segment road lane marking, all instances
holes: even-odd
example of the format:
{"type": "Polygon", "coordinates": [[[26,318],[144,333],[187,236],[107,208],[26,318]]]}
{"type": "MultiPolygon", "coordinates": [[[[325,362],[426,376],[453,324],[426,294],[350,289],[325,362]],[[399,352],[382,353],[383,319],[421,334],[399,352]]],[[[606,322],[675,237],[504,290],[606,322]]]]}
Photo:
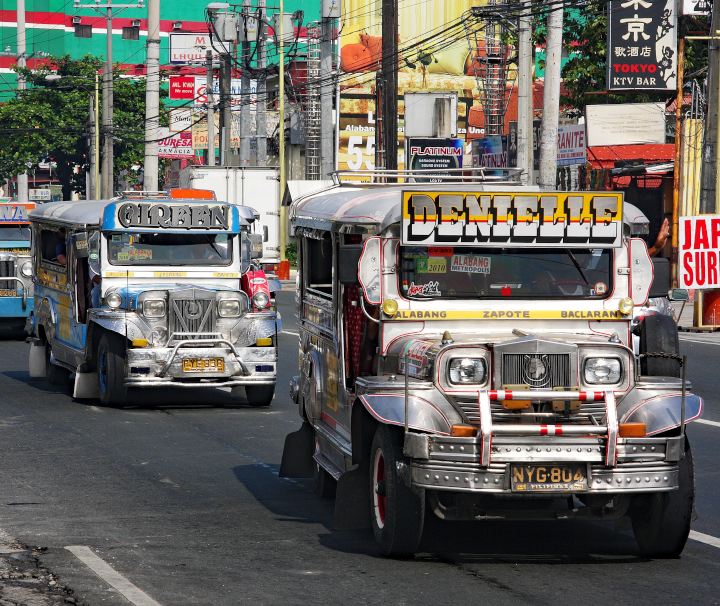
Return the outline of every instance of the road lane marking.
{"type": "Polygon", "coordinates": [[[693,540],[707,544],[715,547],[720,548],[720,539],[706,534],[691,530],[689,536],[693,540]]]}
{"type": "Polygon", "coordinates": [[[297,332],[286,330],[285,331],[283,328],[282,333],[288,334],[299,337],[299,333],[297,332]]]}
{"type": "Polygon", "coordinates": [[[696,422],[713,426],[718,427],[720,427],[720,422],[713,421],[702,419],[696,419],[695,422],[696,422]]]}
{"type": "Polygon", "coordinates": [[[136,606],[161,606],[160,604],[118,572],[98,556],[87,546],[66,546],[65,549],[69,551],[74,555],[100,578],[114,588],[130,602],[136,606]]]}
{"type": "Polygon", "coordinates": [[[681,341],[685,342],[689,342],[701,344],[714,345],[720,345],[720,341],[717,336],[711,339],[713,340],[705,340],[698,338],[694,338],[686,336],[680,334],[679,337],[681,341]]]}

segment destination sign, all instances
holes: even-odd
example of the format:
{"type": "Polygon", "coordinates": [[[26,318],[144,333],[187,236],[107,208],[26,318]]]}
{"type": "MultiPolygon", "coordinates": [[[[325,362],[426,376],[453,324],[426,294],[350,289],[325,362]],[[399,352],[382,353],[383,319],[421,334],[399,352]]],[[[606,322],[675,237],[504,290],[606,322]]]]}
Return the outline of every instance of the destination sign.
{"type": "Polygon", "coordinates": [[[229,208],[221,205],[205,205],[195,204],[175,205],[144,203],[125,203],[118,207],[117,218],[118,222],[125,228],[194,229],[218,229],[227,230],[229,226],[229,208]]]}
{"type": "Polygon", "coordinates": [[[402,225],[401,242],[405,245],[445,245],[524,246],[562,247],[569,246],[607,248],[620,246],[622,237],[622,194],[615,192],[465,192],[443,191],[404,191],[402,197],[402,225]]]}
{"type": "Polygon", "coordinates": [[[35,204],[0,204],[0,223],[6,224],[9,223],[28,223],[28,212],[35,208],[35,204]]]}

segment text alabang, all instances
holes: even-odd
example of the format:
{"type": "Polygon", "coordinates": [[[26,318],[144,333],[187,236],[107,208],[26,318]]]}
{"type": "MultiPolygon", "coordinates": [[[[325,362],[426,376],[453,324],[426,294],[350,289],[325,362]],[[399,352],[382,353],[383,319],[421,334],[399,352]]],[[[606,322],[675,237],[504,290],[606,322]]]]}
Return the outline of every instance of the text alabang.
{"type": "Polygon", "coordinates": [[[621,204],[619,196],[596,195],[486,194],[454,193],[450,194],[408,194],[404,202],[403,240],[408,243],[448,243],[463,244],[499,242],[556,243],[570,243],[590,245],[617,245],[621,232],[621,204]]]}

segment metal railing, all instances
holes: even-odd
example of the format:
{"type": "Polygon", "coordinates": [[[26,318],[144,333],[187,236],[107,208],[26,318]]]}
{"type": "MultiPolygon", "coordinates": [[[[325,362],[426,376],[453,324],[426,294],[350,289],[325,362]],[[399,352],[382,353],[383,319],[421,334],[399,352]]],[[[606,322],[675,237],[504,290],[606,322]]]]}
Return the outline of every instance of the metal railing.
{"type": "Polygon", "coordinates": [[[429,169],[395,170],[383,169],[348,171],[334,171],[331,175],[335,185],[384,185],[428,185],[448,183],[476,183],[480,182],[520,186],[521,168],[499,168],[469,167],[471,168],[447,169],[429,169]]]}

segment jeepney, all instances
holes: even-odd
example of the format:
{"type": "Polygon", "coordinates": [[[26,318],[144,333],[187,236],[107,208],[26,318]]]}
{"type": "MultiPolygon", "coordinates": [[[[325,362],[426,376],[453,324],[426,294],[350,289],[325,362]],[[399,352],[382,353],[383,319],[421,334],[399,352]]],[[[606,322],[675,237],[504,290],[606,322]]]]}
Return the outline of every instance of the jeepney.
{"type": "Polygon", "coordinates": [[[32,265],[30,261],[30,228],[27,214],[36,206],[32,203],[19,203],[3,197],[0,201],[0,326],[5,329],[16,330],[26,330],[27,320],[33,309],[32,280],[32,265]]]}
{"type": "Polygon", "coordinates": [[[256,216],[251,208],[204,199],[193,199],[187,190],[179,192],[130,192],[113,200],[46,204],[31,213],[34,247],[35,311],[32,318],[33,336],[30,351],[30,375],[56,382],[67,380],[69,372],[74,373],[74,397],[97,398],[105,405],[119,405],[126,401],[127,388],[170,387],[193,389],[212,387],[243,387],[249,405],[266,407],[273,399],[276,376],[278,317],[272,306],[265,273],[254,268],[253,259],[261,253],[260,239],[249,231],[256,216]]]}
{"type": "Polygon", "coordinates": [[[286,437],[280,475],[315,478],[319,494],[335,496],[335,524],[342,528],[371,527],[382,553],[407,556],[419,548],[426,511],[448,520],[597,517],[607,519],[629,516],[641,553],[656,557],[678,556],[687,540],[694,497],[693,459],[684,426],[701,415],[702,401],[685,382],[683,360],[669,343],[677,342],[676,326],[634,320],[635,313],[651,296],[668,296],[669,284],[653,283],[654,263],[638,233],[647,228],[647,219],[616,192],[538,192],[498,176],[468,182],[431,184],[347,184],[340,177],[334,187],[292,203],[291,225],[298,242],[299,375],[291,383],[291,395],[303,420],[301,428],[286,437]],[[633,331],[641,334],[635,349],[633,331]]]}

